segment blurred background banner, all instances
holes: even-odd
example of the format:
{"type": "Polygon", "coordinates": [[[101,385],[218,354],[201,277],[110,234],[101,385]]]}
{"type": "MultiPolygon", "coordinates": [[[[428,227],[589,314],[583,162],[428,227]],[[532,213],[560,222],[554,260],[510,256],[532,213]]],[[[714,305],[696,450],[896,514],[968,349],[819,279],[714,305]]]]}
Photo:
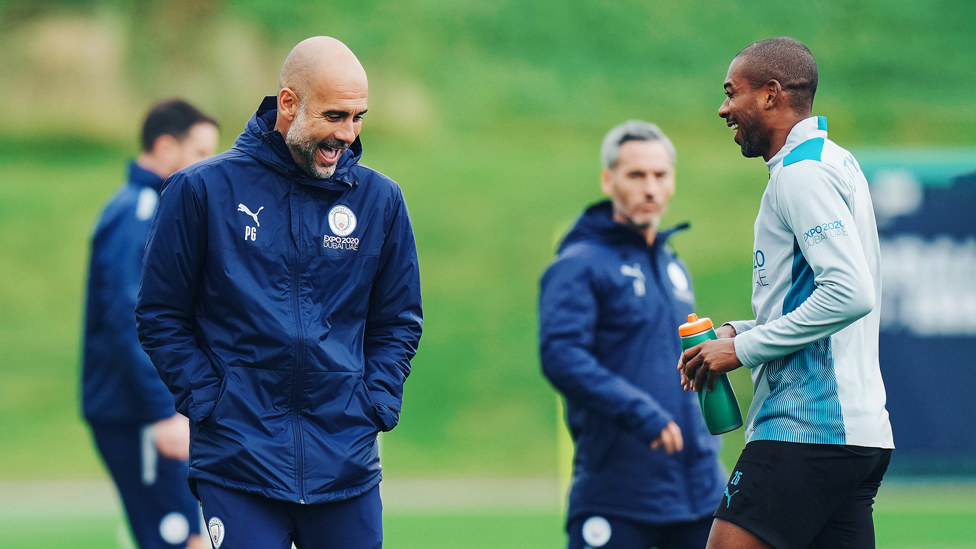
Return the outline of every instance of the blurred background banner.
{"type": "Polygon", "coordinates": [[[889,470],[894,474],[915,475],[976,474],[976,343],[976,149],[917,149],[880,151],[857,155],[871,184],[881,240],[883,268],[883,294],[880,354],[896,448],[889,470]]]}

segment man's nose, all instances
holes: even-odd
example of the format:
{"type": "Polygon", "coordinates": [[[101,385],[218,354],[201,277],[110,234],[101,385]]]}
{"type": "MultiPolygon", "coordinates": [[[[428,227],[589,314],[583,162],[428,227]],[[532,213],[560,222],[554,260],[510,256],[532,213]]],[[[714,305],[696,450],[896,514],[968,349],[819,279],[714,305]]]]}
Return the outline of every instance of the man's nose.
{"type": "Polygon", "coordinates": [[[343,141],[349,144],[353,143],[357,137],[355,127],[355,123],[351,117],[340,124],[335,133],[335,138],[343,141]]]}
{"type": "Polygon", "coordinates": [[[655,202],[661,187],[658,180],[653,176],[649,176],[645,178],[642,185],[645,196],[655,202]]]}

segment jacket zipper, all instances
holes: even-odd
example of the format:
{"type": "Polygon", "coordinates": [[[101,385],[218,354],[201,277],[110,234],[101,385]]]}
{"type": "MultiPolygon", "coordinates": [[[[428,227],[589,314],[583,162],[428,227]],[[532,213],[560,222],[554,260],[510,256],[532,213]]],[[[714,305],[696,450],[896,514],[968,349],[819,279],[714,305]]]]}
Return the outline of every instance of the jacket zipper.
{"type": "Polygon", "coordinates": [[[292,412],[294,420],[296,461],[296,479],[300,504],[305,504],[304,467],[304,450],[301,420],[301,391],[303,383],[304,365],[304,337],[300,306],[301,282],[301,245],[302,221],[301,196],[294,188],[292,191],[296,205],[294,217],[298,217],[295,229],[295,242],[296,250],[293,263],[292,274],[292,296],[296,330],[296,340],[295,375],[292,398],[292,412]]]}
{"type": "MultiPolygon", "coordinates": [[[[666,297],[666,306],[668,318],[675,318],[675,297],[668,290],[664,282],[665,278],[661,272],[661,259],[664,255],[664,239],[658,239],[649,249],[649,256],[651,267],[651,272],[659,293],[666,297]]],[[[685,487],[685,504],[688,510],[694,511],[695,507],[692,494],[693,490],[692,475],[693,471],[688,471],[692,466],[690,451],[683,451],[680,458],[681,466],[684,470],[683,476],[685,487]]],[[[675,412],[680,415],[683,424],[689,425],[693,422],[687,417],[687,409],[682,405],[675,412]]],[[[692,433],[688,433],[690,443],[692,433]]]]}

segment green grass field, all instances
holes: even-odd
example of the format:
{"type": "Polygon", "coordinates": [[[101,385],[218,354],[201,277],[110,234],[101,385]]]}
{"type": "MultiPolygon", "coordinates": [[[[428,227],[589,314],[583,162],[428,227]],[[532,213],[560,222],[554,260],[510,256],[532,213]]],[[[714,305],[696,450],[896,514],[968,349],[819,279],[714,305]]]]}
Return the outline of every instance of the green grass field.
{"type": "MultiPolygon", "coordinates": [[[[562,513],[553,486],[544,482],[517,479],[502,482],[491,490],[489,482],[456,482],[432,481],[426,489],[421,480],[399,485],[394,479],[385,485],[385,545],[397,549],[494,549],[500,547],[520,549],[558,548],[565,545],[562,513]]],[[[28,496],[22,493],[29,487],[0,485],[19,496],[17,503],[5,497],[0,504],[0,547],[7,549],[34,549],[38,547],[71,547],[75,549],[126,549],[131,547],[119,509],[107,484],[65,484],[44,484],[28,496]]],[[[877,547],[885,549],[960,549],[973,547],[973,522],[976,518],[976,486],[973,482],[905,483],[896,481],[883,484],[875,509],[877,547]]]]}

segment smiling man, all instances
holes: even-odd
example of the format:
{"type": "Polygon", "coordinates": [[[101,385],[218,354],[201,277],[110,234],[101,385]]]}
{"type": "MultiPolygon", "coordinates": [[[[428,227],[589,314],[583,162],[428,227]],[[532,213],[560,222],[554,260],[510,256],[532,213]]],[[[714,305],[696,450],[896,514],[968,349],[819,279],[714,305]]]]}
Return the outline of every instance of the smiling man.
{"type": "Polygon", "coordinates": [[[341,156],[358,137],[367,108],[368,86],[366,73],[354,55],[345,54],[340,42],[321,41],[322,48],[298,47],[287,58],[282,69],[280,82],[279,109],[275,127],[284,137],[295,163],[307,174],[317,179],[327,179],[333,175],[341,156]],[[310,67],[323,67],[315,74],[308,74],[310,67]]]}
{"type": "Polygon", "coordinates": [[[734,139],[746,157],[763,157],[770,172],[755,224],[752,305],[756,319],[729,323],[716,330],[720,338],[686,350],[678,364],[685,390],[703,390],[711,377],[744,366],[751,370],[755,393],[746,422],[746,445],[728,483],[709,538],[708,548],[874,548],[873,503],[890,458],[893,442],[878,358],[879,308],[881,293],[879,240],[868,185],[854,156],[828,139],[826,118],[810,116],[819,78],[816,62],[807,47],[792,38],[780,37],[757,42],[741,50],[731,62],[724,84],[726,98],[717,112],[735,132],[734,139]]]}
{"type": "Polygon", "coordinates": [[[708,434],[693,394],[683,392],[675,382],[674,362],[682,350],[677,328],[695,308],[689,273],[666,243],[676,229],[660,230],[660,223],[675,189],[675,152],[673,144],[655,124],[631,120],[612,129],[603,140],[601,187],[609,199],[587,208],[559,246],[558,256],[542,277],[540,300],[540,353],[543,372],[565,401],[566,417],[576,447],[567,521],[570,548],[630,549],[637,548],[681,549],[704,546],[724,477],[717,460],[719,439],[708,434]]]}
{"type": "Polygon", "coordinates": [[[359,136],[367,108],[368,86],[365,71],[353,53],[342,43],[330,37],[312,37],[296,45],[283,64],[278,95],[266,98],[230,150],[173,176],[164,187],[149,238],[137,311],[139,339],[191,426],[190,483],[201,502],[214,547],[307,548],[364,549],[382,546],[378,432],[392,430],[398,422],[404,384],[421,335],[422,315],[418,264],[413,232],[401,190],[395,182],[358,162],[363,151],[359,136]]]}

